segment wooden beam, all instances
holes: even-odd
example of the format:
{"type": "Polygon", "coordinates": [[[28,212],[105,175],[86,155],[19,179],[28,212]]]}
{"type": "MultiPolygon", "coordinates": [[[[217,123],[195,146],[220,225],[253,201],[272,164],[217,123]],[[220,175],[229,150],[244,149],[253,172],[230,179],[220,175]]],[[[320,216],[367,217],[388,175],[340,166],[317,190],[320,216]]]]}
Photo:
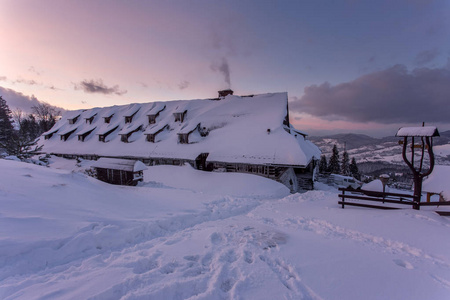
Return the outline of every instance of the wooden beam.
{"type": "MultiPolygon", "coordinates": [[[[366,197],[353,195],[341,195],[341,194],[337,196],[344,199],[353,199],[370,201],[390,203],[397,204],[411,205],[415,202],[411,201],[404,201],[379,198],[370,197],[366,197]]],[[[345,202],[346,205],[349,202],[345,202]]]]}
{"type": "Polygon", "coordinates": [[[436,213],[442,216],[450,216],[450,211],[435,211],[436,213]]]}
{"type": "Polygon", "coordinates": [[[422,202],[421,201],[420,206],[450,206],[450,201],[441,202],[437,201],[437,202],[435,201],[433,202],[422,202]]]}
{"type": "Polygon", "coordinates": [[[384,206],[374,205],[358,203],[350,202],[345,202],[339,201],[338,203],[340,204],[356,206],[361,207],[371,208],[380,209],[389,210],[400,209],[400,208],[384,206]]]}

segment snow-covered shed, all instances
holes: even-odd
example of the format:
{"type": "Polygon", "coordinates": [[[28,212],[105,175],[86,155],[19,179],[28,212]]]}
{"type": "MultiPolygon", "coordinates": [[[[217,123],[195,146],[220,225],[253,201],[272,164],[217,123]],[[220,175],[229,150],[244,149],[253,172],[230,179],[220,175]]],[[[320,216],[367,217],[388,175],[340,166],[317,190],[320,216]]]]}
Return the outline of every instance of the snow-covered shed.
{"type": "Polygon", "coordinates": [[[127,185],[136,185],[138,182],[143,180],[143,170],[146,170],[148,168],[141,161],[137,160],[124,159],[108,158],[99,158],[92,166],[96,171],[96,175],[98,179],[112,184],[127,185]]]}
{"type": "Polygon", "coordinates": [[[320,150],[308,140],[306,134],[293,128],[289,122],[287,93],[274,93],[245,96],[238,96],[229,91],[219,94],[219,98],[198,100],[185,100],[143,103],[92,109],[67,113],[44,136],[39,142],[44,152],[70,158],[96,159],[100,157],[110,157],[139,160],[148,165],[166,164],[181,165],[187,162],[197,169],[233,172],[251,173],[274,179],[288,186],[293,192],[305,189],[312,189],[316,163],[320,156],[320,150]],[[58,134],[72,133],[60,139],[51,134],[57,130],[58,134]],[[76,116],[90,122],[68,122],[76,116]]]}

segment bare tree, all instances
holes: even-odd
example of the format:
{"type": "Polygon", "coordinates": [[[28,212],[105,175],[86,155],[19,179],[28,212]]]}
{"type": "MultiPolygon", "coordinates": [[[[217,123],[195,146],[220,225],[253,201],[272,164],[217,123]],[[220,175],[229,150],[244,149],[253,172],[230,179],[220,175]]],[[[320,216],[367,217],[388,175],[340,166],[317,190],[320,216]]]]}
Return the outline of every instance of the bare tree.
{"type": "Polygon", "coordinates": [[[45,132],[51,129],[56,122],[56,117],[61,114],[61,112],[51,105],[47,103],[43,102],[31,108],[33,113],[36,117],[40,127],[41,131],[41,133],[45,132]]]}

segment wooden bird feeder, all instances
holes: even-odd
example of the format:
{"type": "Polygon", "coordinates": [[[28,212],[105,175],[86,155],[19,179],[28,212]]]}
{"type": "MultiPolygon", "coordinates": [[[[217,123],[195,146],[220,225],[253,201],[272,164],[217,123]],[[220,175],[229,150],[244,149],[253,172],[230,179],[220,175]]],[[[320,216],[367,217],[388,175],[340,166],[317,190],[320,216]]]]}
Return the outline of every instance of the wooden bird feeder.
{"type": "Polygon", "coordinates": [[[424,126],[424,123],[422,127],[404,127],[399,129],[396,136],[403,137],[403,141],[398,142],[403,147],[402,154],[403,159],[413,173],[414,183],[414,200],[415,204],[413,206],[414,209],[420,209],[420,203],[422,191],[422,182],[423,178],[431,174],[433,170],[435,162],[433,150],[433,137],[440,136],[438,129],[433,126],[424,126]],[[429,159],[429,165],[428,169],[425,168],[423,163],[426,151],[429,159]],[[415,161],[416,150],[421,158],[415,161]],[[408,144],[410,149],[410,160],[407,156],[408,144]]]}

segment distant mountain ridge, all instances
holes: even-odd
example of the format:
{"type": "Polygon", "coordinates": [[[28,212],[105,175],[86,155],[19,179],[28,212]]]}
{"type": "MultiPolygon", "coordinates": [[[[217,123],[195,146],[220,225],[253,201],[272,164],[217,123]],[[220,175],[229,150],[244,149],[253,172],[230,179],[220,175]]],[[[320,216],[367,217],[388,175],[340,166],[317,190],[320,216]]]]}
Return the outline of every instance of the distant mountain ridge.
{"type": "MultiPolygon", "coordinates": [[[[309,139],[318,146],[327,159],[331,156],[332,148],[336,144],[341,155],[345,148],[349,154],[350,158],[355,158],[362,171],[366,173],[379,173],[379,171],[390,172],[407,172],[408,169],[402,158],[402,148],[398,143],[402,138],[391,136],[380,138],[376,138],[361,134],[345,133],[347,134],[339,134],[323,136],[310,136],[309,139]]],[[[433,139],[433,147],[437,164],[446,165],[450,165],[450,131],[440,132],[440,136],[433,139]]]]}
{"type": "MultiPolygon", "coordinates": [[[[322,150],[323,154],[331,153],[331,149],[335,143],[337,145],[339,150],[343,151],[345,147],[348,151],[364,147],[370,147],[377,146],[378,149],[380,146],[387,145],[392,146],[392,144],[398,144],[398,142],[401,138],[393,136],[389,136],[381,138],[377,138],[362,134],[344,133],[345,134],[340,134],[321,136],[309,136],[308,139],[315,143],[318,147],[322,150]]],[[[434,138],[434,146],[444,145],[450,143],[450,130],[448,131],[440,132],[440,137],[434,138]]]]}

